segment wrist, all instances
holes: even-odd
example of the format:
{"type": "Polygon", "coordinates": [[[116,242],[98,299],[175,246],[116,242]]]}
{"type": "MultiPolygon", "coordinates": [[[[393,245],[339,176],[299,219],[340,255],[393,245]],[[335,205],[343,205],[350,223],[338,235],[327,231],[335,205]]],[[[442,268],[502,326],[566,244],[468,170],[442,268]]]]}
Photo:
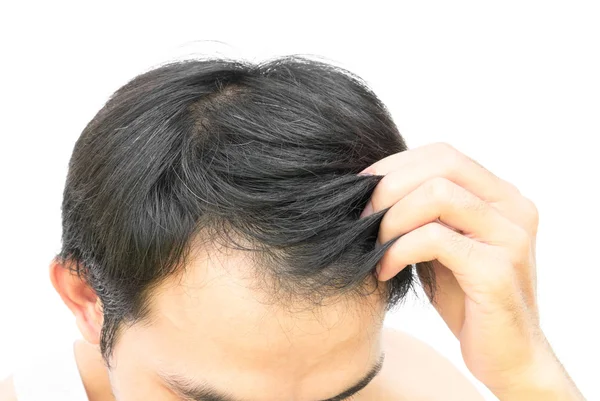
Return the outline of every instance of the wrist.
{"type": "Polygon", "coordinates": [[[574,384],[565,370],[549,346],[544,346],[537,352],[535,361],[519,372],[515,373],[507,383],[500,387],[490,389],[500,401],[550,401],[554,400],[559,401],[580,401],[585,400],[574,384]]]}

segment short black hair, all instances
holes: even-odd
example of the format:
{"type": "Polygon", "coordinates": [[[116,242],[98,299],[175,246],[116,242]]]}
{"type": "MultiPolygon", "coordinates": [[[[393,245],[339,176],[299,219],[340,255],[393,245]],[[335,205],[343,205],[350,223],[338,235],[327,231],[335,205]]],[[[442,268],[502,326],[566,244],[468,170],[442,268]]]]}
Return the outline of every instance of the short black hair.
{"type": "MultiPolygon", "coordinates": [[[[359,172],[380,159],[408,149],[387,109],[363,80],[344,68],[303,56],[289,55],[258,63],[224,58],[208,58],[170,61],[137,76],[116,91],[84,129],[75,144],[69,164],[62,204],[62,248],[56,258],[84,278],[101,300],[104,319],[99,345],[106,364],[123,323],[133,324],[149,317],[150,292],[167,277],[183,270],[192,245],[216,243],[250,252],[257,263],[257,273],[265,273],[282,293],[317,301],[338,294],[359,293],[368,282],[382,288],[375,278],[375,265],[396,239],[376,247],[377,231],[386,209],[363,219],[358,218],[382,176],[357,176],[359,172]]],[[[384,288],[389,308],[397,304],[414,285],[414,266],[409,266],[386,283],[384,288]]],[[[433,273],[428,262],[416,266],[425,283],[432,287],[433,273]]]]}

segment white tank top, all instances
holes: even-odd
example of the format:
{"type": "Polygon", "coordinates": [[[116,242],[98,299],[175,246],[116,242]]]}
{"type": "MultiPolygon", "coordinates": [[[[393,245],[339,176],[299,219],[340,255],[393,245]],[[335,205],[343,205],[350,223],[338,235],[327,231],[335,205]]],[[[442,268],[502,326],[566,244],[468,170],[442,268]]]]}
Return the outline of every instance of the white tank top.
{"type": "Polygon", "coordinates": [[[76,363],[74,349],[74,342],[62,341],[45,355],[29,361],[22,361],[13,372],[13,380],[15,392],[18,401],[89,401],[76,363]]]}

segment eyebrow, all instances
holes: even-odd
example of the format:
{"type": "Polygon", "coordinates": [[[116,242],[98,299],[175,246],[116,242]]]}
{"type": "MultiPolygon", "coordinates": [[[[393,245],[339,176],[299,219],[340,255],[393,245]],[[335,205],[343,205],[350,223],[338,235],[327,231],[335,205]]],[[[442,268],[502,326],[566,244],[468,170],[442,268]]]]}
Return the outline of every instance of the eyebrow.
{"type": "MultiPolygon", "coordinates": [[[[187,401],[242,401],[225,392],[218,391],[209,385],[202,383],[198,383],[180,375],[159,372],[159,376],[165,383],[171,389],[187,401]]],[[[386,354],[382,353],[377,361],[371,368],[366,375],[354,384],[336,396],[321,401],[342,401],[364,389],[377,375],[381,371],[386,354]]]]}

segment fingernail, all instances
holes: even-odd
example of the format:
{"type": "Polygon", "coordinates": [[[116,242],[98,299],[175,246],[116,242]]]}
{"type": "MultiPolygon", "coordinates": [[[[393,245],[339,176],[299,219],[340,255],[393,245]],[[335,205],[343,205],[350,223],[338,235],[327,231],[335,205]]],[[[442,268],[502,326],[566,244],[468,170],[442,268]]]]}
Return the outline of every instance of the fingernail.
{"type": "Polygon", "coordinates": [[[365,176],[370,176],[374,175],[373,173],[365,171],[363,171],[359,173],[356,175],[365,176]]]}
{"type": "Polygon", "coordinates": [[[361,214],[360,217],[361,218],[365,217],[373,213],[373,208],[372,203],[370,200],[367,205],[361,214]]]}

